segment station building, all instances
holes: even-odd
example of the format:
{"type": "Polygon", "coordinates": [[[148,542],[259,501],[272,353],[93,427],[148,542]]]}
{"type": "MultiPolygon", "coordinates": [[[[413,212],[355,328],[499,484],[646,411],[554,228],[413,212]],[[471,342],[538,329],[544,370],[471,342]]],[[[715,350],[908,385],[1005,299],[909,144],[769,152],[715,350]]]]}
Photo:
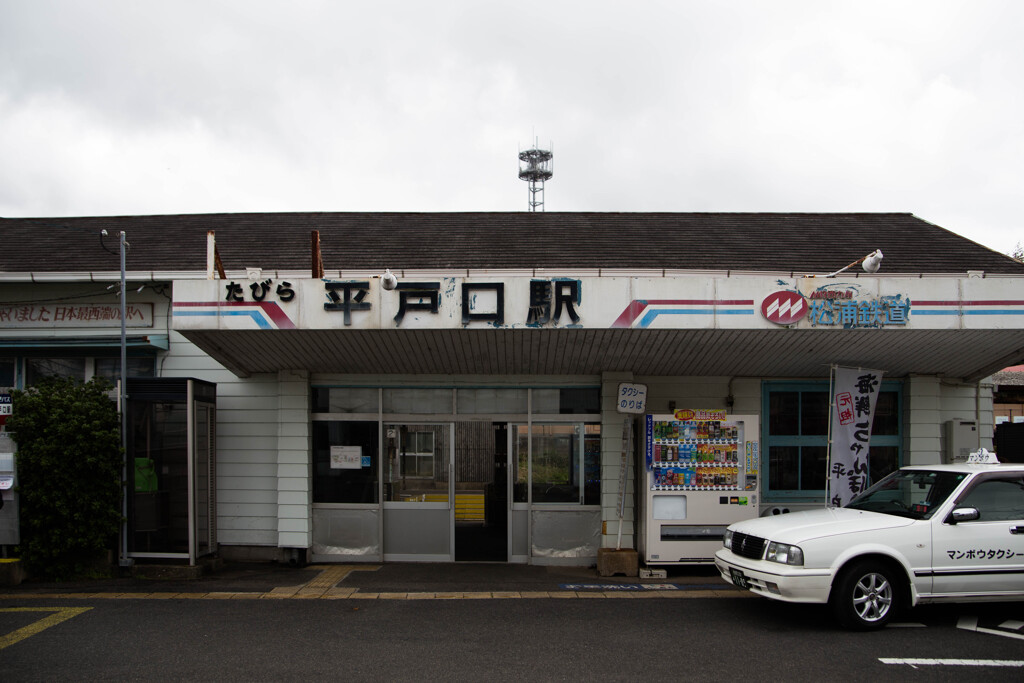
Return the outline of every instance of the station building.
{"type": "Polygon", "coordinates": [[[620,413],[618,390],[623,383],[645,386],[646,413],[666,413],[688,407],[759,416],[757,514],[825,505],[829,375],[834,364],[875,369],[883,375],[870,442],[869,477],[873,481],[901,465],[937,463],[965,449],[993,448],[993,373],[1024,361],[1024,264],[910,214],[604,213],[281,213],[0,219],[0,387],[22,388],[49,374],[118,379],[121,370],[119,235],[124,232],[130,495],[127,553],[134,558],[195,558],[214,551],[231,558],[330,562],[479,561],[592,565],[601,547],[636,548],[644,460],[635,439],[640,417],[620,413]],[[877,273],[865,273],[857,263],[878,249],[885,256],[877,273]]]}

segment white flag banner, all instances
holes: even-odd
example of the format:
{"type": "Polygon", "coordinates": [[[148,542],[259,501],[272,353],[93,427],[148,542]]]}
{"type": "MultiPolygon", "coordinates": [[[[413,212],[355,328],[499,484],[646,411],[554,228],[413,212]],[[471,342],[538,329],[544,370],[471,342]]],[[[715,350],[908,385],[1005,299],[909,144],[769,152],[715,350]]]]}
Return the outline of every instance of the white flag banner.
{"type": "Polygon", "coordinates": [[[828,483],[829,505],[839,507],[848,503],[868,487],[869,477],[869,449],[874,411],[883,372],[876,370],[833,366],[833,374],[831,404],[828,483]]]}

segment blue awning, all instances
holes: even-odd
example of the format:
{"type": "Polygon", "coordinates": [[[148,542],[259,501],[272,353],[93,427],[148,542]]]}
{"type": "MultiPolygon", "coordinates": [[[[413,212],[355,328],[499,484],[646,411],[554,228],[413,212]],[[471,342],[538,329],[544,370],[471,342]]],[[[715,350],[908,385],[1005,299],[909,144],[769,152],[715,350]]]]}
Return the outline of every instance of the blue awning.
{"type": "MultiPolygon", "coordinates": [[[[0,337],[0,350],[9,349],[34,349],[43,350],[47,349],[78,350],[119,348],[121,344],[120,336],[108,336],[60,337],[0,337]]],[[[135,350],[167,350],[169,346],[169,335],[127,335],[126,340],[126,347],[135,350]]]]}

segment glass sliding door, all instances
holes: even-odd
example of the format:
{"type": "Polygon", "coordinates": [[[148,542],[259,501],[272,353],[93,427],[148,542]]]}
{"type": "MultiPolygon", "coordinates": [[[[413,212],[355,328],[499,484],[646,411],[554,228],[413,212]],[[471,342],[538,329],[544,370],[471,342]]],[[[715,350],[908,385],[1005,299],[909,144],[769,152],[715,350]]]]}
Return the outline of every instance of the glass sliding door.
{"type": "Polygon", "coordinates": [[[450,474],[453,452],[453,423],[385,423],[383,427],[384,441],[384,560],[450,561],[452,554],[452,512],[453,484],[450,474]]]}

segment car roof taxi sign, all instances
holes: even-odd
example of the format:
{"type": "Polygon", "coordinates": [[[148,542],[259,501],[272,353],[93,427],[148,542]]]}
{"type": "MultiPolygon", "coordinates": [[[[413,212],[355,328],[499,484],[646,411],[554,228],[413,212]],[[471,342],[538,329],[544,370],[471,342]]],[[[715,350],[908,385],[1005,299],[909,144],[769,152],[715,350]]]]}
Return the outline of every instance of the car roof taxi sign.
{"type": "Polygon", "coordinates": [[[768,296],[762,301],[761,308],[762,315],[769,321],[781,325],[792,325],[807,315],[809,308],[805,299],[800,293],[791,291],[778,291],[768,296]]]}

